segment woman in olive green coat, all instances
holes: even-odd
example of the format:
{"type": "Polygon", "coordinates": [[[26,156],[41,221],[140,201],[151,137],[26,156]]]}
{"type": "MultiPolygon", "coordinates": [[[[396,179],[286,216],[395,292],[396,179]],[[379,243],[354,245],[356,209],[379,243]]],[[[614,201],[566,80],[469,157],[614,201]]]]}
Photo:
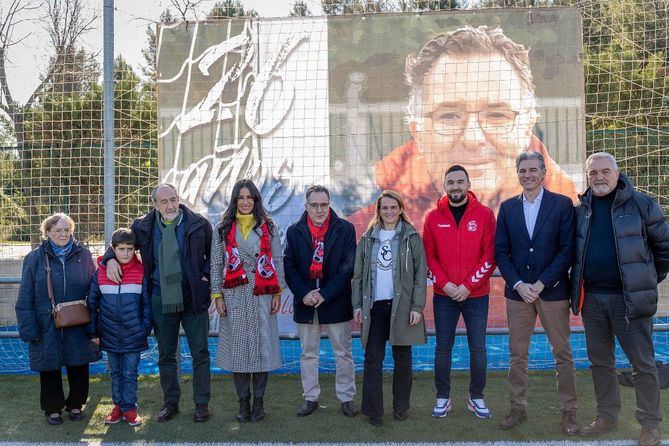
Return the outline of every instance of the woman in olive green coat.
{"type": "Polygon", "coordinates": [[[376,214],[357,247],[352,288],[352,297],[355,321],[362,323],[362,344],[365,351],[363,382],[362,413],[368,416],[372,425],[381,427],[383,414],[382,371],[386,341],[390,341],[394,358],[393,383],[393,411],[395,420],[403,421],[409,408],[412,379],[412,363],[411,346],[426,343],[426,332],[422,315],[426,297],[427,267],[423,244],[418,233],[406,217],[402,197],[396,192],[387,190],[382,192],[376,203],[376,214]]]}

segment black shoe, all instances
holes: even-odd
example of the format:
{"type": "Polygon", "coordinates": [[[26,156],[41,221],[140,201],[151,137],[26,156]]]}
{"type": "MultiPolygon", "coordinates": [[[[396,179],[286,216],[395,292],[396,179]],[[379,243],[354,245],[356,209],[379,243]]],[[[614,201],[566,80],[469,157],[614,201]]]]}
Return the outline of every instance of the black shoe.
{"type": "Polygon", "coordinates": [[[357,415],[357,411],[355,407],[355,405],[353,401],[349,401],[341,403],[341,410],[344,415],[348,417],[354,417],[357,415]]]}
{"type": "Polygon", "coordinates": [[[383,422],[381,417],[370,417],[369,420],[369,422],[372,426],[377,427],[381,427],[383,426],[383,422]]]}
{"type": "Polygon", "coordinates": [[[250,396],[239,399],[239,411],[236,417],[236,420],[241,423],[244,422],[249,421],[251,408],[250,407],[250,396]]]}
{"type": "Polygon", "coordinates": [[[84,419],[84,413],[79,409],[73,409],[69,411],[69,419],[72,421],[80,421],[84,419]]]}
{"type": "Polygon", "coordinates": [[[265,415],[264,410],[264,403],[262,397],[256,397],[253,401],[253,405],[251,414],[250,419],[251,422],[258,422],[264,419],[265,415]]]}
{"type": "Polygon", "coordinates": [[[166,402],[163,407],[158,414],[157,419],[158,422],[165,422],[170,420],[179,413],[178,403],[170,402],[166,402]]]}
{"type": "Polygon", "coordinates": [[[311,414],[316,410],[318,409],[318,401],[312,401],[304,400],[303,404],[301,406],[298,410],[297,412],[297,416],[302,417],[307,416],[311,414]]]}
{"type": "Polygon", "coordinates": [[[64,421],[61,415],[57,413],[55,413],[48,416],[47,415],[47,420],[48,424],[54,426],[63,424],[64,421]]]}
{"type": "Polygon", "coordinates": [[[393,415],[394,415],[394,419],[398,420],[399,421],[404,421],[407,419],[407,415],[406,411],[395,411],[393,415]]]}
{"type": "Polygon", "coordinates": [[[193,422],[203,422],[207,421],[210,417],[210,415],[207,403],[197,403],[195,409],[193,417],[193,422]]]}

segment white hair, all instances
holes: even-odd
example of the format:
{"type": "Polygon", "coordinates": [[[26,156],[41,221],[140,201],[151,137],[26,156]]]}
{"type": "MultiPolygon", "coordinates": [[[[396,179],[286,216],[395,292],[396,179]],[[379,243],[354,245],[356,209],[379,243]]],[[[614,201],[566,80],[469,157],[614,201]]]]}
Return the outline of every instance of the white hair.
{"type": "Polygon", "coordinates": [[[614,156],[607,152],[602,151],[591,154],[586,160],[585,163],[586,173],[591,166],[592,162],[597,159],[605,159],[609,160],[612,165],[614,171],[618,171],[618,166],[616,160],[614,156]]]}

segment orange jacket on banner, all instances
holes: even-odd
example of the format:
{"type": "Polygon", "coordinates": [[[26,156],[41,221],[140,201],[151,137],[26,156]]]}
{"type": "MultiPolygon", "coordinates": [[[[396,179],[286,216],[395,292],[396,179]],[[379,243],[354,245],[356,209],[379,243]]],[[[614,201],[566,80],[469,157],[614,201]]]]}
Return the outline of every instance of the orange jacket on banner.
{"type": "MultiPolygon", "coordinates": [[[[417,229],[422,230],[425,217],[428,211],[433,208],[442,195],[433,184],[428,174],[429,169],[426,161],[421,154],[413,139],[394,150],[375,164],[374,169],[376,182],[381,190],[389,189],[394,190],[404,197],[406,214],[417,229]]],[[[544,144],[533,135],[528,150],[541,153],[545,159],[547,172],[544,181],[544,186],[551,191],[565,195],[576,201],[577,192],[574,182],[550,157],[544,144]]],[[[358,238],[364,233],[368,223],[375,213],[374,202],[350,215],[347,219],[354,224],[358,238]]],[[[504,192],[505,196],[500,197],[495,203],[482,203],[496,211],[503,200],[519,193],[520,187],[515,177],[509,184],[514,185],[504,192]]]]}

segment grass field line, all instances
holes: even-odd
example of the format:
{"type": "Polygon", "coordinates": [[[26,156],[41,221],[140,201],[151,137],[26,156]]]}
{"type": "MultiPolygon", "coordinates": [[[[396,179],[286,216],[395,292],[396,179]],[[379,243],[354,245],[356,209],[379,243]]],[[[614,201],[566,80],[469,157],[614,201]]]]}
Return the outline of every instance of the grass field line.
{"type": "MultiPolygon", "coordinates": [[[[208,442],[198,443],[138,441],[128,442],[85,441],[75,442],[0,442],[0,446],[81,446],[85,445],[94,446],[172,446],[176,445],[183,446],[299,446],[349,446],[353,444],[362,444],[366,446],[404,446],[408,445],[415,446],[575,446],[631,446],[637,444],[636,440],[575,440],[553,441],[502,441],[480,442],[413,442],[409,443],[405,442],[352,443],[307,443],[241,442],[208,442]]],[[[669,440],[664,440],[661,445],[669,445],[669,440]]]]}

